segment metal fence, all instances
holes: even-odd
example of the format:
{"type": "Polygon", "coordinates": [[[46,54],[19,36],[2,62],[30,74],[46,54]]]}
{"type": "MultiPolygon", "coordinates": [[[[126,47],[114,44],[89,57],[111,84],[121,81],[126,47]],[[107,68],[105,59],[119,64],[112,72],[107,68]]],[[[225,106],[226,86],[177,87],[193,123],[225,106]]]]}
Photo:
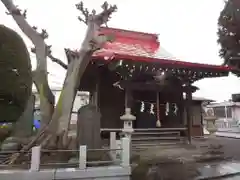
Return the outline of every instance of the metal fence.
{"type": "Polygon", "coordinates": [[[239,132],[240,134],[240,128],[237,121],[229,120],[231,121],[221,120],[217,120],[215,123],[216,128],[217,126],[218,131],[222,131],[233,132],[239,132]]]}

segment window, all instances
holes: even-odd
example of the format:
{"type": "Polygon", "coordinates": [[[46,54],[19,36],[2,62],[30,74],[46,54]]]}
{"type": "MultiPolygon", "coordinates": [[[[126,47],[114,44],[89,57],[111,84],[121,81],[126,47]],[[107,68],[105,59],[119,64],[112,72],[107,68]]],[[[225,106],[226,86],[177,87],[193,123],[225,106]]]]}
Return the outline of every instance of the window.
{"type": "Polygon", "coordinates": [[[214,109],[214,115],[219,118],[226,118],[224,117],[231,118],[232,116],[232,111],[231,107],[226,107],[222,106],[220,107],[216,107],[212,108],[214,109]],[[225,111],[225,107],[226,109],[226,114],[225,111]]]}

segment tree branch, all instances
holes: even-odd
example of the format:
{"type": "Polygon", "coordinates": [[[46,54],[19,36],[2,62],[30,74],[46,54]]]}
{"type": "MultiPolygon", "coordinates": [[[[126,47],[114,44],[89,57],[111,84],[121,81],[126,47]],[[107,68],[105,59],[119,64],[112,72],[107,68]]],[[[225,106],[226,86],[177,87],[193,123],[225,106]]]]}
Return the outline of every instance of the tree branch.
{"type": "Polygon", "coordinates": [[[12,15],[13,18],[18,25],[19,27],[28,38],[35,44],[39,41],[39,38],[41,38],[40,34],[33,28],[30,26],[26,20],[27,10],[24,10],[23,14],[21,9],[20,9],[15,5],[14,4],[12,0],[1,0],[4,5],[7,9],[8,10],[7,14],[12,15]]]}
{"type": "Polygon", "coordinates": [[[49,45],[51,46],[47,46],[47,55],[51,60],[59,65],[65,69],[68,69],[68,65],[66,64],[61,60],[53,56],[52,54],[51,47],[53,46],[49,45]]]}
{"type": "Polygon", "coordinates": [[[117,9],[116,5],[109,5],[106,1],[102,6],[103,11],[97,14],[95,10],[92,10],[90,14],[88,9],[84,7],[83,2],[79,2],[81,3],[76,4],[76,8],[80,11],[84,18],[80,17],[78,17],[79,20],[85,23],[88,27],[87,34],[86,32],[86,37],[82,44],[81,50],[83,50],[87,52],[91,51],[93,52],[97,50],[101,49],[104,44],[109,41],[112,41],[113,37],[109,37],[102,34],[99,34],[99,29],[101,25],[105,24],[109,21],[111,14],[117,10],[117,9]]]}
{"type": "Polygon", "coordinates": [[[84,22],[86,25],[88,22],[89,12],[87,8],[84,8],[83,2],[81,1],[80,3],[76,4],[76,8],[83,14],[84,18],[83,18],[79,16],[78,17],[79,21],[84,22]]]}
{"type": "Polygon", "coordinates": [[[46,58],[46,47],[47,47],[44,40],[48,37],[48,34],[44,28],[43,30],[42,28],[41,33],[37,32],[37,27],[33,26],[32,28],[26,20],[26,15],[27,11],[25,10],[22,14],[22,10],[17,7],[19,6],[14,5],[13,1],[11,0],[1,0],[2,2],[5,6],[8,11],[8,13],[6,14],[12,15],[13,18],[18,25],[19,27],[22,31],[32,42],[35,46],[37,50],[36,52],[37,62],[37,69],[41,70],[42,72],[47,69],[46,58]]]}
{"type": "MultiPolygon", "coordinates": [[[[61,60],[53,56],[51,50],[51,46],[47,46],[47,51],[46,49],[47,57],[48,57],[54,62],[61,66],[62,68],[67,69],[68,67],[68,65],[66,64],[61,60]]],[[[34,53],[36,53],[36,48],[31,48],[31,52],[34,53]]]]}
{"type": "Polygon", "coordinates": [[[97,15],[96,15],[94,19],[96,19],[94,20],[99,23],[98,24],[100,27],[102,24],[106,24],[109,20],[110,19],[112,14],[117,10],[117,6],[115,5],[110,5],[106,2],[104,2],[102,6],[103,11],[97,15]]]}
{"type": "Polygon", "coordinates": [[[55,57],[51,54],[48,55],[48,56],[51,60],[59,65],[65,69],[69,68],[68,67],[68,65],[67,65],[62,61],[59,59],[55,57]]]}
{"type": "Polygon", "coordinates": [[[45,42],[45,40],[48,36],[48,34],[45,29],[41,29],[41,33],[37,32],[37,27],[31,27],[27,21],[26,20],[26,10],[22,12],[13,2],[12,0],[1,0],[1,1],[9,12],[7,14],[11,15],[22,31],[27,37],[31,40],[35,47],[35,51],[37,63],[37,67],[34,73],[34,81],[37,85],[41,98],[40,99],[40,106],[42,117],[42,119],[46,125],[50,120],[52,115],[52,107],[54,107],[54,96],[49,86],[47,76],[47,53],[48,47],[45,42]]]}
{"type": "Polygon", "coordinates": [[[82,0],[80,3],[76,4],[77,11],[78,10],[79,10],[83,16],[83,19],[80,15],[78,18],[80,21],[86,23],[84,24],[88,24],[92,21],[94,21],[99,26],[103,25],[101,24],[105,24],[109,21],[110,17],[114,11],[115,12],[117,10],[117,6],[115,5],[110,5],[106,2],[101,6],[103,10],[102,11],[101,13],[96,14],[96,10],[93,9],[91,13],[90,14],[88,9],[84,7],[82,0]]]}

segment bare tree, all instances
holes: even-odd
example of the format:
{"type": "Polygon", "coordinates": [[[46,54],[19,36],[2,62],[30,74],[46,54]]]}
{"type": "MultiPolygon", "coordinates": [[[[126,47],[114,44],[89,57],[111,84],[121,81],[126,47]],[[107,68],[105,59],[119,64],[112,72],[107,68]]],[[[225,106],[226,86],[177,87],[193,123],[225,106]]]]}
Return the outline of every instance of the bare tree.
{"type": "Polygon", "coordinates": [[[94,10],[90,11],[84,7],[83,3],[76,4],[76,8],[81,12],[83,17],[78,17],[79,20],[87,25],[87,29],[85,37],[81,46],[78,51],[72,51],[68,49],[64,49],[69,61],[70,59],[68,66],[60,60],[52,56],[50,48],[44,41],[48,36],[47,32],[43,29],[40,34],[35,27],[31,27],[26,20],[26,10],[22,11],[14,4],[12,0],[1,0],[10,14],[21,29],[32,42],[35,47],[31,50],[36,53],[37,67],[33,74],[34,78],[34,82],[40,95],[40,108],[42,115],[42,121],[44,125],[40,131],[32,141],[28,145],[24,146],[21,152],[12,156],[5,163],[13,164],[21,154],[36,144],[41,144],[42,146],[49,145],[53,145],[57,148],[66,148],[70,141],[67,136],[67,132],[70,124],[70,117],[79,82],[87,66],[91,60],[92,55],[96,50],[101,49],[104,43],[111,40],[111,38],[99,34],[99,30],[100,26],[107,23],[112,13],[116,11],[117,7],[109,5],[106,1],[102,6],[102,12],[98,13],[94,10]],[[47,78],[47,57],[49,57],[52,61],[57,63],[67,70],[66,76],[64,81],[63,88],[56,107],[54,109],[54,96],[49,86],[47,78]]]}

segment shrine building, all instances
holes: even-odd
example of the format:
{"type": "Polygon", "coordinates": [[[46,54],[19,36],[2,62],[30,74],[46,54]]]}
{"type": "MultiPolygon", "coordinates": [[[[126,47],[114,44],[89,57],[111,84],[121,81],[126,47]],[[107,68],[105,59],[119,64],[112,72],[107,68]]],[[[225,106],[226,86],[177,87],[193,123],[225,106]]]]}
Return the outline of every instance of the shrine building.
{"type": "Polygon", "coordinates": [[[136,129],[151,129],[158,128],[163,129],[165,128],[171,130],[171,127],[180,131],[184,131],[183,135],[189,137],[203,135],[201,103],[203,99],[196,99],[192,98],[192,93],[199,89],[192,84],[200,79],[227,76],[232,69],[226,66],[212,65],[180,61],[165,50],[162,47],[157,34],[130,31],[126,30],[102,27],[99,33],[114,36],[114,41],[111,43],[106,43],[104,47],[93,55],[91,63],[88,66],[80,82],[79,90],[84,91],[89,91],[95,104],[98,108],[101,115],[101,128],[122,128],[123,124],[119,117],[124,114],[126,107],[131,108],[132,114],[136,116],[133,127],[136,129]]]}

